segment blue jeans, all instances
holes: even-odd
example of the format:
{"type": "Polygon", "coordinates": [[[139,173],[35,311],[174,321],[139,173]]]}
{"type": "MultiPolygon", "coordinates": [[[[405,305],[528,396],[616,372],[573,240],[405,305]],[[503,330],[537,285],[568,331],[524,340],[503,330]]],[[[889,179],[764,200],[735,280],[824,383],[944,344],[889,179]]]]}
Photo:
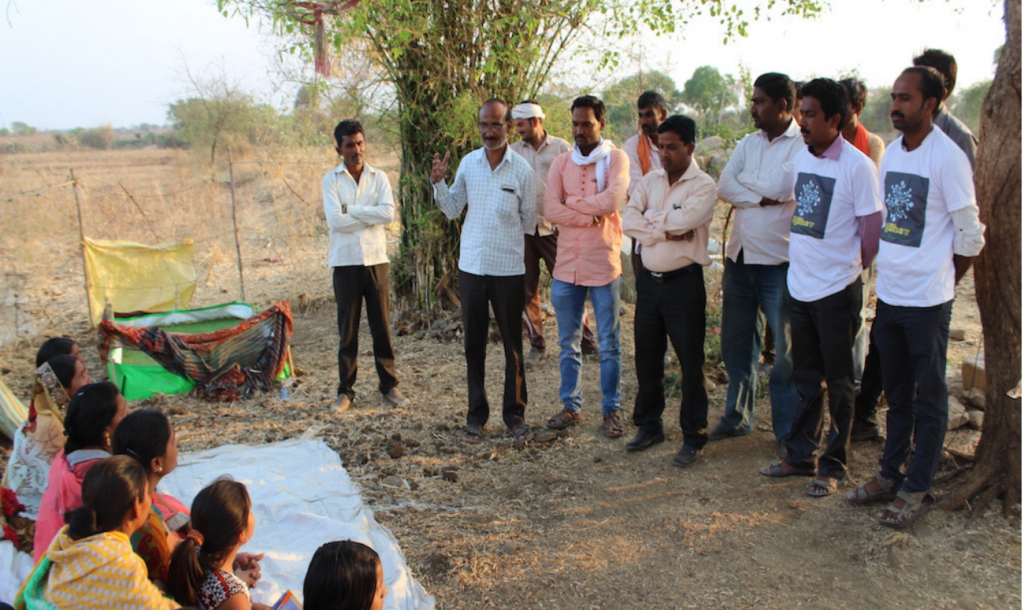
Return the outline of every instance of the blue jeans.
{"type": "Polygon", "coordinates": [[[757,379],[756,371],[763,328],[757,310],[763,311],[774,336],[776,357],[769,380],[769,390],[772,412],[773,429],[778,440],[788,436],[800,400],[793,379],[789,301],[786,280],[788,264],[772,265],[759,265],[733,261],[727,258],[722,282],[723,292],[721,343],[723,359],[729,379],[725,411],[718,425],[726,431],[738,435],[750,433],[754,425],[754,408],[757,379]]]}
{"type": "Polygon", "coordinates": [[[871,339],[876,343],[881,361],[883,383],[889,407],[887,415],[887,438],[880,464],[880,472],[883,477],[896,480],[901,490],[912,493],[931,489],[940,460],[948,419],[948,401],[945,370],[952,301],[933,307],[907,307],[893,306],[879,300],[871,339]],[[900,470],[905,465],[905,473],[900,470]]]}
{"type": "Polygon", "coordinates": [[[582,322],[586,297],[589,292],[594,310],[600,348],[600,368],[603,414],[616,413],[620,408],[620,386],[621,370],[619,300],[621,281],[620,276],[607,285],[596,287],[581,286],[554,279],[551,286],[550,299],[555,309],[559,335],[561,380],[560,397],[565,408],[575,413],[580,411],[582,404],[582,391],[580,378],[582,322]]]}

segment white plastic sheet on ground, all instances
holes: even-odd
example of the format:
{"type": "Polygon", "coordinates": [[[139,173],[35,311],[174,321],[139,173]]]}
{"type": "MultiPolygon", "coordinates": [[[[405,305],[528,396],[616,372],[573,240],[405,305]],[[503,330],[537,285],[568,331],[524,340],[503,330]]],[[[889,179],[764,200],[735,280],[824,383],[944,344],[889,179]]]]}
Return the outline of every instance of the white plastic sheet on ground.
{"type": "MultiPolygon", "coordinates": [[[[160,492],[170,494],[189,506],[199,490],[219,477],[227,475],[247,485],[257,522],[254,537],[242,550],[249,552],[265,552],[261,565],[262,578],[252,593],[253,601],[271,605],[288,589],[301,597],[303,580],[313,554],[320,545],[329,541],[349,539],[367,544],[381,556],[388,594],[383,607],[387,610],[434,610],[434,600],[411,575],[395,536],[374,520],[373,513],[361,500],[358,487],[352,482],[339,457],[322,441],[302,438],[259,446],[230,445],[192,454],[181,454],[179,467],[161,482],[160,492]]],[[[0,541],[0,601],[11,602],[33,567],[31,555],[16,552],[9,541],[0,541]]]]}
{"type": "Polygon", "coordinates": [[[261,562],[262,578],[252,593],[253,601],[271,605],[289,588],[301,598],[303,580],[313,553],[324,542],[349,539],[366,544],[380,554],[388,593],[383,607],[387,610],[433,610],[434,600],[411,575],[402,552],[394,536],[375,521],[371,510],[362,502],[357,485],[352,482],[338,455],[321,440],[295,439],[261,446],[228,445],[192,454],[181,454],[179,466],[161,482],[160,491],[172,495],[189,507],[199,490],[219,477],[227,475],[247,486],[253,505],[256,522],[254,538],[241,550],[266,555],[261,562]]]}

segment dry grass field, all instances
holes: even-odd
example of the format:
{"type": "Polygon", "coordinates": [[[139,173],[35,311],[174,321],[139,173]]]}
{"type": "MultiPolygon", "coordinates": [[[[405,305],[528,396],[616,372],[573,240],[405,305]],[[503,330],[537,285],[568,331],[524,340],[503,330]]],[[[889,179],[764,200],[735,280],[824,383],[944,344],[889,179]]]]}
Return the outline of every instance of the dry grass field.
{"type": "MultiPolygon", "coordinates": [[[[356,406],[342,417],[329,414],[336,382],[334,310],[325,260],[327,230],[320,218],[319,177],[336,162],[331,150],[252,153],[234,166],[246,299],[259,307],[287,297],[296,309],[293,357],[301,373],[287,402],[271,395],[231,404],[208,404],[185,397],[159,397],[132,406],[164,409],[185,438],[181,449],[191,451],[225,443],[257,444],[291,438],[313,428],[338,452],[378,518],[398,537],[414,573],[444,609],[514,608],[651,609],[709,608],[934,609],[967,610],[1021,607],[1020,513],[1005,521],[993,508],[975,519],[938,509],[899,534],[872,523],[873,507],[850,507],[838,495],[818,500],[803,495],[803,481],[765,479],[755,470],[776,456],[766,400],[759,402],[757,428],[752,435],[708,445],[703,462],[685,471],[669,464],[681,441],[672,408],[666,412],[669,441],[641,454],[625,454],[622,440],[609,441],[599,434],[597,361],[584,361],[585,422],[562,434],[543,431],[543,422],[557,410],[558,367],[553,355],[528,372],[528,420],[539,431],[536,441],[519,447],[493,418],[482,445],[466,446],[459,439],[467,395],[457,312],[443,312],[452,322],[424,330],[420,316],[400,311],[394,314],[401,386],[412,404],[399,410],[383,407],[377,398],[368,331],[363,326],[356,406]]],[[[22,153],[0,157],[0,197],[66,182],[71,168],[79,179],[85,235],[153,243],[193,237],[199,281],[193,305],[209,305],[239,298],[226,166],[211,167],[184,151],[22,153]]],[[[33,197],[0,201],[0,266],[7,277],[20,272],[27,301],[21,308],[37,322],[41,336],[0,349],[0,372],[5,383],[24,398],[30,386],[31,361],[42,336],[69,333],[83,345],[93,376],[102,376],[93,333],[87,322],[75,203],[71,190],[63,186],[33,197]]],[[[967,340],[950,345],[950,369],[980,348],[981,335],[970,276],[959,288],[952,326],[967,329],[967,340]]],[[[631,305],[623,316],[623,408],[629,414],[636,391],[631,305]]],[[[881,444],[855,444],[845,491],[873,472],[881,444]]],[[[500,403],[501,349],[496,342],[488,352],[488,387],[493,403],[500,403]]],[[[966,429],[950,433],[948,443],[969,451],[978,435],[966,429]]],[[[711,392],[711,422],[721,414],[725,388],[720,382],[711,392]]],[[[718,294],[717,276],[708,273],[709,296],[718,294]]],[[[393,157],[377,164],[388,169],[398,167],[393,157]]],[[[955,482],[938,486],[945,495],[955,482]]],[[[956,465],[947,458],[943,473],[956,465]]]]}

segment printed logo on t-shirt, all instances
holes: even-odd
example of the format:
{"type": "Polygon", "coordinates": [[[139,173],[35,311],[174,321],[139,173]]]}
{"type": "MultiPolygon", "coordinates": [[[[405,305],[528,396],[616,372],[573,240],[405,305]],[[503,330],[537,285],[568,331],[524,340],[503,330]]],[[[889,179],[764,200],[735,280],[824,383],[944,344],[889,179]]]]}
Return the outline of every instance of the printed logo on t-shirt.
{"type": "Polygon", "coordinates": [[[891,243],[913,247],[920,247],[925,225],[929,179],[918,175],[889,171],[885,179],[885,189],[886,221],[881,234],[881,239],[891,243]]]}
{"type": "Polygon", "coordinates": [[[791,224],[791,233],[801,234],[820,239],[824,238],[836,180],[832,178],[800,172],[798,176],[795,188],[797,206],[791,224]]]}

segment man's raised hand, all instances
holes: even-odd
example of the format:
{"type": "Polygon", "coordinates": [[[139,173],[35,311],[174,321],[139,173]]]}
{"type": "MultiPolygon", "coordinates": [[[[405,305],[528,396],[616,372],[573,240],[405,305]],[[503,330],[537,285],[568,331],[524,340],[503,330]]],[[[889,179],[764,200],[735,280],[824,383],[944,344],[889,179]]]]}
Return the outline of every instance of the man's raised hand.
{"type": "Polygon", "coordinates": [[[442,160],[437,152],[434,154],[430,177],[433,184],[443,181],[447,178],[447,165],[450,159],[450,151],[446,151],[444,158],[442,160]]]}

